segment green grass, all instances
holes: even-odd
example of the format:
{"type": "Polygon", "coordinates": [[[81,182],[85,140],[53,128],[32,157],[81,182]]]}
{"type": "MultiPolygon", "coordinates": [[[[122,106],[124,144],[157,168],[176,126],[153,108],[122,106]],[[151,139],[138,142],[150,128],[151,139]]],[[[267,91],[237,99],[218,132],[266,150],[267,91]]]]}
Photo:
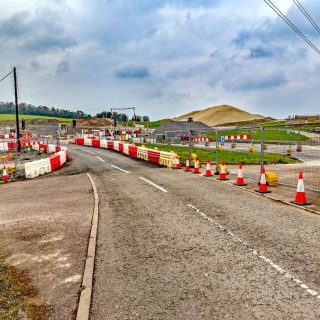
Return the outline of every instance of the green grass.
{"type": "Polygon", "coordinates": [[[0,259],[0,319],[12,320],[25,318],[21,316],[21,310],[25,313],[28,319],[33,320],[42,320],[46,319],[48,314],[46,305],[35,305],[31,303],[32,299],[36,297],[37,293],[35,288],[30,285],[30,279],[25,273],[18,270],[11,266],[6,266],[0,259]]]}
{"type": "MultiPolygon", "coordinates": [[[[20,121],[22,119],[28,120],[33,119],[54,119],[60,121],[58,122],[68,123],[72,122],[72,119],[66,118],[52,117],[46,116],[30,115],[26,115],[20,114],[19,117],[20,121]]],[[[6,121],[15,120],[15,114],[0,114],[0,121],[6,121]]]]}
{"type": "MultiPolygon", "coordinates": [[[[277,130],[271,129],[265,129],[264,132],[264,137],[265,141],[307,141],[310,139],[302,134],[294,133],[290,133],[286,130],[281,129],[277,130]]],[[[245,135],[250,134],[252,138],[253,136],[254,141],[261,141],[261,130],[257,129],[252,132],[251,130],[245,130],[237,129],[235,130],[231,130],[219,131],[218,133],[218,137],[222,136],[235,135],[245,135]]],[[[216,134],[217,133],[213,132],[208,134],[208,136],[214,139],[216,138],[216,134]]]]}
{"type": "MultiPolygon", "coordinates": [[[[260,164],[260,154],[258,153],[241,152],[233,151],[222,151],[218,151],[219,162],[223,161],[227,164],[239,164],[240,162],[244,164],[260,164]]],[[[185,162],[186,158],[188,158],[189,152],[188,147],[180,146],[157,145],[155,144],[146,144],[145,143],[146,147],[153,148],[157,147],[159,150],[166,151],[172,151],[178,154],[181,158],[181,162],[185,162]]],[[[264,153],[266,154],[264,155],[266,164],[275,164],[279,163],[286,164],[294,163],[299,162],[291,158],[277,154],[264,153]]],[[[210,150],[202,148],[197,148],[193,147],[191,152],[196,153],[201,162],[204,162],[208,160],[215,163],[216,161],[216,150],[210,150]]]]}
{"type": "Polygon", "coordinates": [[[143,125],[146,127],[144,128],[149,128],[151,129],[160,127],[163,124],[172,121],[169,119],[164,119],[162,120],[153,121],[147,122],[135,122],[131,121],[125,122],[117,122],[120,124],[124,126],[128,126],[131,127],[135,125],[133,124],[139,125],[143,125]]]}

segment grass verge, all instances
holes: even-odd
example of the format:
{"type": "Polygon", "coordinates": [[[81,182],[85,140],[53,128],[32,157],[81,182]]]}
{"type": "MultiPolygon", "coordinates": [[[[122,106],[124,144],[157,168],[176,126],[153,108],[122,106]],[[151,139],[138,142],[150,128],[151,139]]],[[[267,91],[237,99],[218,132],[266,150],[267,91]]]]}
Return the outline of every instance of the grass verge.
{"type": "MultiPolygon", "coordinates": [[[[244,164],[260,164],[260,154],[258,153],[241,152],[235,151],[227,151],[223,150],[218,152],[218,158],[220,163],[222,160],[227,164],[239,164],[240,162],[244,164]]],[[[189,150],[188,147],[182,146],[173,146],[163,145],[149,144],[145,144],[146,147],[151,148],[157,148],[163,151],[172,151],[178,154],[181,158],[181,162],[185,162],[189,154],[189,150]]],[[[297,163],[298,161],[289,157],[280,155],[279,154],[265,153],[264,158],[266,164],[288,164],[297,163]]],[[[192,150],[193,153],[197,154],[198,158],[203,162],[210,160],[210,162],[215,163],[216,161],[216,150],[210,149],[199,148],[193,147],[192,150]]]]}
{"type": "Polygon", "coordinates": [[[11,266],[6,266],[0,259],[0,320],[18,320],[22,319],[39,320],[46,320],[48,313],[48,308],[43,301],[36,298],[37,292],[35,288],[30,284],[30,280],[26,273],[22,272],[11,266]]]}
{"type": "MultiPolygon", "coordinates": [[[[300,134],[293,132],[290,133],[290,130],[286,130],[280,129],[276,130],[266,129],[264,131],[264,138],[266,142],[271,141],[307,141],[310,139],[302,134],[300,134]]],[[[254,141],[261,141],[261,130],[257,129],[253,131],[251,130],[246,130],[236,129],[234,130],[229,130],[219,131],[218,133],[218,137],[231,135],[245,135],[250,134],[254,141]]],[[[216,134],[217,133],[213,132],[208,134],[208,136],[214,139],[216,138],[216,134]]]]}

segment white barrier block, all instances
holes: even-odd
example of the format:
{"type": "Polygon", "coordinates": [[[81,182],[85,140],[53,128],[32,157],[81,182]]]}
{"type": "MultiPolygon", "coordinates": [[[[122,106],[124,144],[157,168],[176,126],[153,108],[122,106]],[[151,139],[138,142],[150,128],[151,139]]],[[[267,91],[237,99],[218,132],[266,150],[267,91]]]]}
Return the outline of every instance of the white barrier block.
{"type": "Polygon", "coordinates": [[[46,173],[50,173],[51,172],[50,159],[46,158],[48,159],[43,159],[31,162],[29,162],[25,163],[25,170],[26,178],[34,178],[38,176],[42,175],[46,173]]]}
{"type": "Polygon", "coordinates": [[[107,148],[108,142],[107,140],[100,140],[100,147],[103,148],[107,148]]]}

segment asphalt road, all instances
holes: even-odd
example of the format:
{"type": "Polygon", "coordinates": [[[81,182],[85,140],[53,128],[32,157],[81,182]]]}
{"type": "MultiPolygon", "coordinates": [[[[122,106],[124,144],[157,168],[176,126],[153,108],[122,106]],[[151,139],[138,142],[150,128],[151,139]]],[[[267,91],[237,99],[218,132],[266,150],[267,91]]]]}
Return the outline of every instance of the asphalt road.
{"type": "Polygon", "coordinates": [[[154,166],[142,161],[132,159],[108,150],[77,146],[70,146],[70,154],[73,160],[65,169],[57,171],[56,175],[72,175],[84,172],[91,172],[97,187],[100,199],[100,217],[91,319],[287,319],[320,319],[320,217],[310,213],[266,199],[262,196],[238,189],[215,180],[176,170],[154,166]]]}

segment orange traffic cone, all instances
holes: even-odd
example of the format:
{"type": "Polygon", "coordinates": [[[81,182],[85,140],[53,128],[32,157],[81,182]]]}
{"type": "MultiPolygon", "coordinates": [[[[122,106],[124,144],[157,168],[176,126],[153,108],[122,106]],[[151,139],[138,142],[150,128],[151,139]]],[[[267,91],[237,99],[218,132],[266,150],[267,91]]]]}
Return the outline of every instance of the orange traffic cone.
{"type": "Polygon", "coordinates": [[[310,203],[307,203],[304,187],[303,176],[302,172],[300,172],[299,175],[297,189],[295,200],[291,202],[298,205],[310,205],[310,203]]]}
{"type": "Polygon", "coordinates": [[[199,166],[199,161],[197,158],[195,161],[194,169],[193,173],[195,174],[199,174],[200,173],[199,166]]]}
{"type": "Polygon", "coordinates": [[[190,172],[190,164],[188,158],[186,161],[185,172],[190,172]]]}
{"type": "Polygon", "coordinates": [[[175,165],[175,169],[180,169],[181,167],[179,157],[176,157],[175,165]]]}
{"type": "Polygon", "coordinates": [[[243,172],[242,167],[243,169],[242,163],[239,164],[238,175],[235,185],[240,186],[245,186],[248,184],[245,184],[243,176],[243,172]]]}
{"type": "Polygon", "coordinates": [[[207,161],[205,176],[208,177],[210,177],[212,175],[210,165],[210,160],[207,161]]]}
{"type": "Polygon", "coordinates": [[[5,165],[3,168],[2,179],[2,181],[7,182],[8,180],[8,176],[5,165]]]}
{"type": "Polygon", "coordinates": [[[265,169],[263,165],[260,179],[259,188],[259,190],[255,190],[256,192],[263,193],[270,193],[272,192],[268,190],[267,187],[265,172],[265,169]]]}
{"type": "Polygon", "coordinates": [[[227,177],[225,169],[225,165],[223,160],[221,163],[220,175],[218,179],[219,180],[229,180],[227,177]]]}

